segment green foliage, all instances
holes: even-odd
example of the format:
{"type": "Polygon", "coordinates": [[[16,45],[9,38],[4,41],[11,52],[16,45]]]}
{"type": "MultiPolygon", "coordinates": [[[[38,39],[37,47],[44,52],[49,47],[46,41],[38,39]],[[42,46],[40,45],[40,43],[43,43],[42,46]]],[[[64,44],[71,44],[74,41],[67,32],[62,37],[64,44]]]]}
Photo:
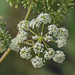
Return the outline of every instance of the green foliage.
{"type": "Polygon", "coordinates": [[[72,2],[75,0],[5,0],[8,1],[10,6],[12,6],[15,2],[15,5],[16,9],[19,5],[23,5],[25,9],[26,8],[30,6],[31,3],[33,11],[34,12],[40,13],[43,12],[50,13],[50,15],[52,19],[52,24],[56,24],[57,25],[61,23],[64,18],[65,15],[70,13],[68,12],[71,11],[73,8],[74,3],[72,2]]]}
{"type": "Polygon", "coordinates": [[[2,21],[2,17],[0,17],[0,53],[6,50],[7,50],[7,49],[9,46],[11,38],[9,33],[7,32],[9,31],[5,31],[6,26],[5,22],[2,21]]]}

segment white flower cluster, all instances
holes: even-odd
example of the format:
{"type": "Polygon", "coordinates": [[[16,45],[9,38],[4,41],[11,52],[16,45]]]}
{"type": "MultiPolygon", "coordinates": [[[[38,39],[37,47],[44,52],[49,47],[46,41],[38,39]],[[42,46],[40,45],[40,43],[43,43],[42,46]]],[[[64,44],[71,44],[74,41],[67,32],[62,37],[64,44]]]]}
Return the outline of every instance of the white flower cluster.
{"type": "MultiPolygon", "coordinates": [[[[53,35],[53,37],[55,37],[57,40],[55,40],[55,43],[59,44],[57,45],[59,49],[60,47],[62,47],[66,45],[66,42],[68,37],[68,30],[66,28],[57,28],[56,25],[50,25],[48,26],[48,31],[50,32],[48,33],[49,35],[53,35]]],[[[45,39],[46,39],[46,38],[45,39]]],[[[46,41],[46,40],[45,40],[46,41]]],[[[49,40],[48,41],[49,41],[49,40]]]]}
{"type": "Polygon", "coordinates": [[[59,48],[65,46],[66,45],[66,41],[68,37],[68,30],[65,28],[58,28],[57,40],[55,41],[58,45],[59,48]]]}
{"type": "Polygon", "coordinates": [[[30,23],[30,28],[31,26],[33,30],[34,29],[37,23],[37,22],[34,18],[30,23]]]}
{"type": "Polygon", "coordinates": [[[49,14],[45,13],[42,12],[40,15],[39,14],[37,18],[32,20],[30,23],[30,28],[31,26],[33,30],[35,27],[35,26],[39,28],[40,25],[42,24],[46,24],[51,22],[51,19],[49,14]]]}
{"type": "Polygon", "coordinates": [[[42,12],[40,15],[38,15],[37,19],[36,17],[37,23],[38,21],[41,25],[41,23],[46,24],[51,22],[51,18],[49,14],[45,13],[42,12]]]}
{"type": "Polygon", "coordinates": [[[53,37],[49,35],[45,35],[44,40],[48,42],[52,41],[53,39],[53,37]]]}
{"type": "Polygon", "coordinates": [[[57,32],[57,28],[56,25],[49,25],[48,28],[49,34],[56,33],[57,32]]]}
{"type": "Polygon", "coordinates": [[[35,53],[36,54],[42,52],[43,52],[44,48],[44,45],[38,42],[34,45],[33,50],[35,53]]]}
{"type": "Polygon", "coordinates": [[[56,52],[52,49],[54,48],[48,48],[48,52],[46,49],[44,57],[47,61],[47,59],[52,59],[54,57],[55,53],[56,52]]]}
{"type": "Polygon", "coordinates": [[[19,45],[18,46],[18,42],[17,38],[15,38],[11,40],[10,48],[15,51],[19,52],[20,48],[21,49],[19,45]]]}
{"type": "Polygon", "coordinates": [[[20,52],[20,56],[23,58],[28,59],[26,60],[31,59],[32,55],[30,53],[31,50],[29,46],[29,48],[24,46],[21,50],[20,52]]]}
{"type": "Polygon", "coordinates": [[[27,39],[27,37],[28,33],[24,31],[21,31],[17,36],[18,42],[20,43],[27,39]]]}
{"type": "Polygon", "coordinates": [[[18,29],[20,32],[24,30],[28,30],[30,22],[25,20],[22,20],[18,25],[18,29]]]}
{"type": "Polygon", "coordinates": [[[31,59],[32,64],[34,67],[35,68],[41,68],[44,64],[43,63],[44,61],[42,60],[44,59],[37,56],[34,56],[36,57],[31,59]]]}
{"type": "Polygon", "coordinates": [[[54,61],[59,63],[63,63],[63,62],[65,59],[65,53],[64,55],[63,51],[61,51],[57,50],[55,56],[53,58],[54,61]]]}
{"type": "Polygon", "coordinates": [[[57,44],[58,48],[62,47],[66,45],[66,40],[64,39],[58,39],[55,41],[58,45],[57,44]]]}
{"type": "Polygon", "coordinates": [[[50,24],[51,20],[51,18],[49,14],[45,13],[41,13],[37,18],[30,21],[24,20],[21,21],[18,25],[19,34],[18,34],[16,38],[12,39],[10,47],[12,49],[15,51],[21,52],[20,53],[20,55],[21,57],[26,59],[26,60],[30,59],[30,61],[34,67],[35,68],[39,68],[43,66],[45,61],[48,60],[54,59],[52,60],[59,63],[62,63],[64,61],[65,57],[64,53],[62,52],[64,51],[54,51],[54,49],[52,48],[49,47],[51,46],[47,45],[51,42],[49,41],[53,41],[53,42],[57,43],[57,46],[58,48],[62,47],[66,45],[66,41],[68,36],[68,30],[65,28],[57,28],[57,26],[55,25],[48,25],[48,32],[46,33],[42,32],[44,31],[44,27],[46,24],[50,24]],[[33,32],[36,31],[33,29],[37,28],[37,32],[33,32]],[[23,48],[21,44],[23,44],[24,47],[23,48]],[[41,27],[43,28],[40,28],[41,27]],[[25,45],[27,46],[24,46],[25,45]],[[33,54],[35,55],[32,55],[33,54]]]}
{"type": "Polygon", "coordinates": [[[11,40],[10,48],[15,51],[19,52],[20,48],[19,44],[23,42],[23,41],[27,39],[27,37],[28,33],[24,31],[21,31],[17,36],[17,37],[11,40]]]}

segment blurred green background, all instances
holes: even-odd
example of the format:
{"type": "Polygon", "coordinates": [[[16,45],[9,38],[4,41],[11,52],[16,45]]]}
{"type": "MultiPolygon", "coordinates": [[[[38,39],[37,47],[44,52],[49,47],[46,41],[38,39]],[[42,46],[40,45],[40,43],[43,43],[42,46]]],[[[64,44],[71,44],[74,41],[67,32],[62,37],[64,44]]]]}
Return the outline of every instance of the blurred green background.
{"type": "MultiPolygon", "coordinates": [[[[61,26],[66,27],[69,31],[69,36],[68,41],[66,47],[60,49],[63,50],[66,56],[66,58],[63,64],[59,64],[54,62],[51,60],[45,63],[47,64],[43,67],[39,69],[34,69],[32,65],[29,61],[25,61],[27,60],[21,58],[18,53],[17,53],[13,51],[11,51],[7,57],[5,59],[0,65],[0,75],[75,75],[75,11],[73,11],[73,13],[72,11],[68,17],[66,14],[65,20],[64,18],[63,22],[61,26]]],[[[16,36],[17,32],[17,25],[19,22],[20,21],[23,19],[24,19],[25,16],[27,11],[26,9],[23,9],[23,7],[19,7],[18,9],[13,8],[15,7],[10,8],[8,4],[5,0],[0,0],[0,16],[3,16],[5,23],[6,21],[7,26],[6,30],[9,30],[11,35],[14,37],[16,36]]],[[[35,13],[33,17],[33,14],[31,14],[29,18],[30,21],[31,18],[35,18],[36,17],[35,13]]],[[[1,58],[2,54],[2,52],[0,55],[1,58]]]]}

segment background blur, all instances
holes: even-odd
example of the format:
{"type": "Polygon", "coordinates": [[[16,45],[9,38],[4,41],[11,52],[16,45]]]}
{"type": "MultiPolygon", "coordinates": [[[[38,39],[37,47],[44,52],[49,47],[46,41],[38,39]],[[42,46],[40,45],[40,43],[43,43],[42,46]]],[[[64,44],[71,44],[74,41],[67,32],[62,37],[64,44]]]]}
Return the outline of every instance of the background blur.
{"type": "MultiPolygon", "coordinates": [[[[64,27],[66,27],[69,31],[69,36],[68,41],[66,47],[60,49],[63,50],[66,56],[66,58],[63,64],[59,64],[54,62],[51,60],[47,62],[45,66],[39,69],[34,69],[32,65],[29,61],[25,61],[27,60],[21,58],[18,53],[14,52],[15,51],[11,51],[7,57],[5,59],[0,65],[0,75],[75,75],[75,11],[73,11],[73,13],[72,11],[68,17],[67,14],[61,26],[64,27]]],[[[13,36],[14,38],[17,33],[17,25],[19,22],[20,21],[23,19],[24,19],[25,16],[27,11],[26,9],[23,9],[23,7],[19,7],[18,9],[13,8],[15,7],[10,8],[8,4],[5,0],[0,0],[0,16],[3,16],[4,20],[7,24],[7,26],[6,30],[9,30],[12,36],[13,36]]],[[[31,14],[29,20],[36,17],[35,13],[33,17],[33,14],[31,14]]],[[[0,54],[0,58],[2,55],[3,54],[0,54]]]]}

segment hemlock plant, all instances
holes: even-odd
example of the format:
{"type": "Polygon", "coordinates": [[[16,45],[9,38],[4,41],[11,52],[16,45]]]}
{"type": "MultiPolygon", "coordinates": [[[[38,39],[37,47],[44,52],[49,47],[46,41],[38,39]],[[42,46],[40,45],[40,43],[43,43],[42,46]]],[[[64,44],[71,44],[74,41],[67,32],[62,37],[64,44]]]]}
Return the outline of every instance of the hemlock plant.
{"type": "Polygon", "coordinates": [[[44,65],[47,60],[52,60],[58,63],[63,63],[63,62],[65,59],[65,55],[63,51],[61,49],[60,51],[60,48],[65,46],[66,44],[69,33],[67,29],[65,27],[61,27],[59,28],[58,26],[62,21],[63,20],[65,15],[70,11],[73,9],[73,4],[74,6],[73,0],[60,0],[62,1],[58,0],[5,0],[10,3],[9,4],[12,8],[12,6],[15,2],[15,7],[18,8],[20,4],[21,5],[25,6],[24,7],[24,8],[28,8],[28,11],[26,16],[24,20],[20,21],[20,23],[16,26],[18,27],[18,31],[19,31],[16,37],[12,39],[11,40],[10,36],[8,32],[5,33],[4,31],[5,31],[4,25],[5,26],[4,22],[0,21],[0,42],[3,42],[3,44],[0,44],[0,52],[2,52],[6,50],[7,50],[2,57],[1,56],[0,63],[1,63],[11,50],[15,51],[19,53],[21,57],[27,60],[31,60],[30,61],[32,64],[34,68],[40,68],[44,65]],[[38,14],[37,18],[33,19],[30,21],[27,20],[30,14],[31,10],[33,10],[33,13],[38,13],[39,15],[38,14]],[[57,50],[53,49],[49,44],[52,42],[53,42],[57,44],[57,46],[59,49],[57,50]],[[10,38],[7,38],[8,37],[10,38]]]}
{"type": "Polygon", "coordinates": [[[74,7],[73,8],[74,4],[74,0],[7,0],[5,1],[9,2],[10,7],[14,6],[12,5],[15,4],[15,8],[17,8],[21,5],[25,8],[29,8],[31,4],[32,6],[33,13],[36,13],[34,12],[38,13],[45,12],[49,14],[50,14],[52,20],[51,23],[53,24],[60,25],[58,24],[62,23],[62,21],[67,13],[68,15],[70,10],[71,11],[72,11],[74,7]]]}

